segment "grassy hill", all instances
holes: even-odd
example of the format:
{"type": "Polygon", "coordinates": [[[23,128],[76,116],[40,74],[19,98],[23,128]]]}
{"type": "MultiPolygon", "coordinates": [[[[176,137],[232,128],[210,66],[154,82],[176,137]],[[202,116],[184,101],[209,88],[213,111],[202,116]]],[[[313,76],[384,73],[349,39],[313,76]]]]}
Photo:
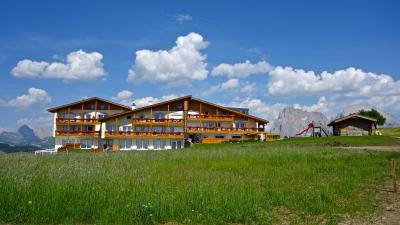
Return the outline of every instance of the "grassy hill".
{"type": "Polygon", "coordinates": [[[377,137],[354,138],[300,138],[268,143],[250,143],[207,145],[197,145],[192,148],[178,151],[144,152],[136,152],[101,154],[78,153],[36,157],[30,154],[10,154],[0,155],[0,220],[6,223],[49,224],[230,224],[280,224],[286,221],[296,224],[337,224],[345,215],[368,214],[378,209],[378,203],[375,197],[375,188],[384,185],[390,177],[389,158],[400,158],[400,153],[353,151],[345,151],[332,146],[333,141],[351,145],[365,143],[379,145],[383,143],[397,144],[396,138],[377,137]]]}

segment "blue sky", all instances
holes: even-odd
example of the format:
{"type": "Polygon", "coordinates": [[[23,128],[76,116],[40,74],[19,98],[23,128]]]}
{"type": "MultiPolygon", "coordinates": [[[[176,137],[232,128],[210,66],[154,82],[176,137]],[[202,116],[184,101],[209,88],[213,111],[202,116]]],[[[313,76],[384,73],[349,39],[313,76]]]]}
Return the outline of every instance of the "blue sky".
{"type": "Polygon", "coordinates": [[[97,96],[125,103],[133,99],[140,105],[182,95],[190,94],[211,101],[227,105],[249,107],[254,114],[272,120],[283,107],[293,106],[310,111],[321,111],[333,117],[347,105],[356,104],[373,106],[399,116],[400,106],[400,4],[395,1],[245,1],[197,1],[144,1],[140,2],[88,1],[1,1],[0,6],[0,104],[0,130],[12,130],[24,123],[37,127],[49,127],[51,114],[44,112],[46,108],[92,96],[97,96]],[[76,69],[68,69],[68,54],[75,60],[84,60],[76,69]],[[184,44],[172,51],[179,36],[184,44]],[[57,69],[50,68],[54,62],[65,64],[57,69]],[[45,62],[46,66],[38,66],[37,62],[45,62]],[[30,60],[22,64],[17,64],[24,59],[30,60]],[[132,78],[127,81],[130,69],[132,78]]]}

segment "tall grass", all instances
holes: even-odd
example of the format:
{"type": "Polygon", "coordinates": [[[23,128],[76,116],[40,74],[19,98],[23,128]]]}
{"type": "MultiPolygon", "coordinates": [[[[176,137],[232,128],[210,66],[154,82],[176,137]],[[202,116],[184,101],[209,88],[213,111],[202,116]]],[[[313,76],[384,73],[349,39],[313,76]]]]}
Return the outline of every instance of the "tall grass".
{"type": "Polygon", "coordinates": [[[374,187],[384,183],[390,173],[387,159],[400,156],[390,153],[351,152],[325,147],[308,147],[307,149],[284,145],[273,145],[254,143],[241,144],[201,145],[187,150],[155,152],[138,152],[103,154],[90,154],[80,153],[38,157],[28,154],[10,154],[0,156],[0,223],[55,224],[155,224],[169,223],[190,224],[229,224],[233,223],[258,224],[266,224],[277,223],[286,217],[277,213],[276,209],[284,209],[290,212],[290,218],[296,223],[305,224],[336,223],[342,214],[368,213],[375,210],[377,203],[374,197],[374,187]]]}

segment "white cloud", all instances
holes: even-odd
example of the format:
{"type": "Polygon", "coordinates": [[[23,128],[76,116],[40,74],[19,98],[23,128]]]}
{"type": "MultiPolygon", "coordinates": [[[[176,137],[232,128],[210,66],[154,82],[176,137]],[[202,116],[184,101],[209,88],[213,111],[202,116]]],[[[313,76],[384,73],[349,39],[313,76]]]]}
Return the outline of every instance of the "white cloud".
{"type": "Polygon", "coordinates": [[[360,69],[356,69],[352,67],[332,73],[325,71],[320,74],[317,74],[313,71],[306,71],[299,69],[294,69],[290,67],[281,67],[277,66],[274,70],[270,72],[270,76],[268,86],[268,93],[273,96],[287,96],[312,95],[317,93],[330,94],[339,94],[340,96],[355,97],[368,97],[376,95],[387,95],[400,94],[400,81],[394,81],[392,77],[384,74],[377,74],[369,72],[365,72],[360,69]]]}
{"type": "Polygon", "coordinates": [[[247,82],[242,86],[241,91],[242,92],[248,94],[250,94],[255,91],[256,85],[256,83],[254,82],[245,81],[247,82]]]}
{"type": "Polygon", "coordinates": [[[175,20],[180,23],[182,24],[182,23],[186,21],[190,21],[192,20],[192,16],[188,14],[178,14],[176,15],[175,16],[175,20]]]}
{"type": "Polygon", "coordinates": [[[41,89],[35,88],[34,89],[33,87],[28,89],[28,93],[7,101],[1,100],[0,102],[0,106],[7,107],[13,107],[23,109],[28,108],[32,106],[44,103],[47,103],[51,101],[51,98],[46,91],[41,89]]]}
{"type": "Polygon", "coordinates": [[[237,98],[233,101],[226,105],[228,105],[232,107],[238,107],[249,108],[251,116],[252,115],[254,115],[268,120],[271,121],[278,117],[280,110],[281,112],[284,108],[288,106],[287,104],[279,103],[272,104],[268,104],[261,100],[261,99],[256,98],[252,98],[246,97],[248,98],[240,99],[242,98],[237,98]]]}
{"type": "Polygon", "coordinates": [[[113,97],[113,99],[118,100],[122,100],[127,99],[133,96],[134,93],[128,90],[123,90],[119,92],[118,91],[117,96],[113,97]]]}
{"type": "Polygon", "coordinates": [[[133,101],[138,108],[154,104],[164,101],[170,100],[176,98],[177,98],[180,96],[173,94],[169,95],[167,95],[160,97],[162,98],[151,97],[151,96],[139,98],[133,101]]]}
{"type": "Polygon", "coordinates": [[[131,106],[133,102],[132,96],[135,94],[131,91],[127,90],[123,90],[119,92],[118,91],[117,96],[112,97],[112,100],[117,101],[121,104],[129,106],[131,106]]]}
{"type": "Polygon", "coordinates": [[[260,61],[256,64],[252,64],[248,59],[244,63],[228,64],[223,63],[213,68],[212,72],[212,76],[225,75],[231,78],[245,78],[253,74],[267,73],[268,72],[272,70],[273,68],[268,62],[264,61],[260,61]]]}
{"type": "Polygon", "coordinates": [[[207,78],[208,74],[208,70],[206,69],[207,63],[205,63],[206,56],[199,51],[207,47],[208,43],[204,41],[203,37],[196,33],[191,33],[185,36],[181,36],[177,38],[175,46],[169,50],[161,50],[157,51],[147,50],[142,50],[136,51],[136,57],[134,65],[128,72],[127,82],[137,83],[145,81],[155,83],[165,82],[172,86],[181,86],[190,84],[194,80],[203,80],[207,78]]]}
{"type": "Polygon", "coordinates": [[[294,108],[302,109],[302,110],[310,112],[316,112],[329,113],[331,108],[326,97],[325,96],[321,96],[323,97],[320,97],[317,103],[310,105],[306,105],[294,104],[294,108]]]}
{"type": "Polygon", "coordinates": [[[82,50],[80,50],[67,54],[66,63],[58,62],[53,62],[51,63],[43,61],[34,61],[27,59],[22,60],[18,62],[16,66],[11,70],[11,74],[16,77],[38,78],[59,78],[65,81],[86,80],[94,80],[99,78],[103,78],[106,74],[105,70],[104,70],[102,61],[103,55],[97,52],[87,53],[82,50]]]}
{"type": "Polygon", "coordinates": [[[208,96],[214,94],[218,92],[221,92],[225,91],[232,90],[239,88],[240,84],[238,79],[230,79],[220,84],[213,86],[205,92],[203,94],[204,96],[208,96]]]}

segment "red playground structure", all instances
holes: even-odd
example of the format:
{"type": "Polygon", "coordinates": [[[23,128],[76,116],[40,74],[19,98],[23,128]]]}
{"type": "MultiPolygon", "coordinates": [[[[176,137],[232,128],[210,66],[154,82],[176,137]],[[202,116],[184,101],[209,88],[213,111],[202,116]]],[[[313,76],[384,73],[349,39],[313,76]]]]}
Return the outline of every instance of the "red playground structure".
{"type": "Polygon", "coordinates": [[[317,123],[313,122],[309,124],[308,123],[307,127],[295,135],[295,137],[302,136],[300,135],[307,134],[311,129],[311,136],[316,137],[321,137],[323,132],[326,136],[329,136],[329,131],[324,128],[323,128],[321,123],[317,123]]]}

